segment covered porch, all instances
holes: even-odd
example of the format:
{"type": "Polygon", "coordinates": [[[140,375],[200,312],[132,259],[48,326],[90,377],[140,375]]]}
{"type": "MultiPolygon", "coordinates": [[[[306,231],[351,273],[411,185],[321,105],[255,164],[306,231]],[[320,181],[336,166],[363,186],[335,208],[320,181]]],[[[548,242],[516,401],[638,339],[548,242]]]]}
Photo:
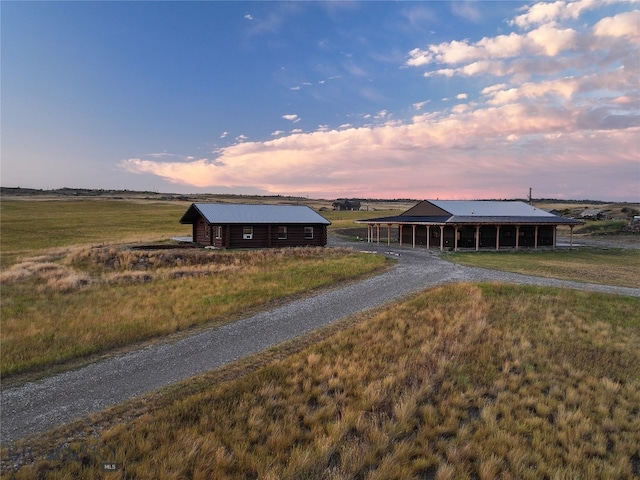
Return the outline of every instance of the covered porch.
{"type": "MultiPolygon", "coordinates": [[[[539,247],[556,248],[557,225],[546,222],[538,223],[524,223],[502,222],[481,223],[415,222],[408,222],[358,221],[367,225],[367,243],[378,243],[385,242],[389,245],[397,242],[400,246],[405,245],[430,249],[448,250],[471,249],[478,251],[482,249],[500,250],[506,248],[512,249],[529,248],[538,249],[539,247]]],[[[575,225],[570,224],[570,248],[573,248],[573,229],[575,225]]]]}

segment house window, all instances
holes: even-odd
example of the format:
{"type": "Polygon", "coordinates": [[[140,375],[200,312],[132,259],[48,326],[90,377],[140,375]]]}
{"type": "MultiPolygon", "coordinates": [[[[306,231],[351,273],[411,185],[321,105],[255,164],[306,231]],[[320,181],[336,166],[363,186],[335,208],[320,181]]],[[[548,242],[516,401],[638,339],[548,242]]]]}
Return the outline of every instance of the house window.
{"type": "Polygon", "coordinates": [[[222,226],[216,226],[214,227],[215,233],[215,238],[217,239],[221,239],[222,237],[222,226]]]}
{"type": "Polygon", "coordinates": [[[305,226],[304,229],[304,233],[305,239],[313,239],[313,227],[311,226],[305,226]]]}
{"type": "Polygon", "coordinates": [[[251,240],[253,237],[253,227],[251,226],[244,226],[243,229],[243,239],[246,240],[251,240]]]}
{"type": "Polygon", "coordinates": [[[278,239],[287,239],[287,227],[285,226],[279,226],[278,229],[278,239]]]}

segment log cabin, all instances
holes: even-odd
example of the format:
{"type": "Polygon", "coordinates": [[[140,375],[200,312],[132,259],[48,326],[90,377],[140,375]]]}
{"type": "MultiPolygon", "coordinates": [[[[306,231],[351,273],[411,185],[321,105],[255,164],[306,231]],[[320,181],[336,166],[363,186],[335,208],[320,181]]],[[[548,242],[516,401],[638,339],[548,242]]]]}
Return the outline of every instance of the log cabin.
{"type": "Polygon", "coordinates": [[[205,246],[228,249],[247,248],[271,248],[305,246],[325,246],[327,242],[327,229],[331,222],[307,206],[291,205],[240,204],[205,203],[192,203],[180,220],[180,224],[192,224],[192,242],[205,246]]]}

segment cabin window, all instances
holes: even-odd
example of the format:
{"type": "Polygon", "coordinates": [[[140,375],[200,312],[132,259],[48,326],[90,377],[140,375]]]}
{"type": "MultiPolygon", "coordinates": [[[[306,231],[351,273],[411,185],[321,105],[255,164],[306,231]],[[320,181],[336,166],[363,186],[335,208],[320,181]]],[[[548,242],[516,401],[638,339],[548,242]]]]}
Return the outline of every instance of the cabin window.
{"type": "Polygon", "coordinates": [[[222,226],[216,226],[214,227],[215,233],[215,238],[217,239],[221,239],[222,237],[222,226]]]}
{"type": "Polygon", "coordinates": [[[249,240],[253,239],[253,227],[251,226],[244,226],[243,229],[243,239],[245,240],[249,240]]]}
{"type": "Polygon", "coordinates": [[[304,229],[304,233],[305,239],[313,239],[313,227],[311,226],[305,226],[304,229]]]}
{"type": "Polygon", "coordinates": [[[287,227],[285,226],[279,226],[278,229],[278,239],[283,239],[281,240],[287,239],[287,227]]]}

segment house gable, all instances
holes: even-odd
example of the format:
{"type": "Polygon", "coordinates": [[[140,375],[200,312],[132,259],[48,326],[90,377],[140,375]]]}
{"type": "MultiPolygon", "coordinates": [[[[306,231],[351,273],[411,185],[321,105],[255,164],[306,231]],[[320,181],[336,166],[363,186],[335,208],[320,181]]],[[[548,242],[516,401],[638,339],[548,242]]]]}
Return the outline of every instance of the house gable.
{"type": "Polygon", "coordinates": [[[400,216],[425,217],[435,216],[436,217],[447,217],[452,215],[450,212],[442,208],[427,200],[424,200],[413,207],[402,213],[400,216]]]}

